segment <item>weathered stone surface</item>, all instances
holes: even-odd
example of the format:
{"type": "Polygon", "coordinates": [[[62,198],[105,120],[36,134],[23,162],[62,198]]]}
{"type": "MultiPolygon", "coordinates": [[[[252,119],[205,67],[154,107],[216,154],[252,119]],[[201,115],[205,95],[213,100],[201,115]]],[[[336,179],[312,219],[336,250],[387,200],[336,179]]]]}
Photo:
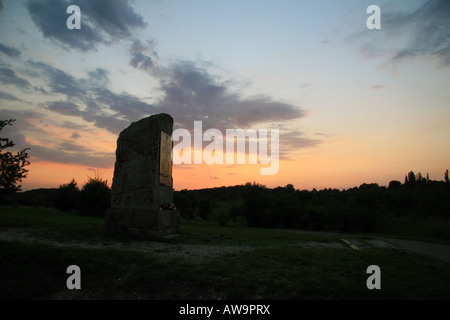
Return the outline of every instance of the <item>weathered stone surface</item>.
{"type": "Polygon", "coordinates": [[[170,155],[171,147],[171,141],[166,140],[172,135],[173,120],[170,115],[162,113],[145,118],[133,123],[121,132],[117,140],[116,159],[112,188],[111,207],[106,214],[106,224],[111,231],[132,231],[140,230],[144,233],[154,231],[164,234],[176,233],[179,223],[179,216],[175,211],[165,210],[173,201],[172,164],[170,155]],[[160,171],[164,167],[163,178],[160,171]],[[161,159],[166,162],[161,166],[161,159]]]}

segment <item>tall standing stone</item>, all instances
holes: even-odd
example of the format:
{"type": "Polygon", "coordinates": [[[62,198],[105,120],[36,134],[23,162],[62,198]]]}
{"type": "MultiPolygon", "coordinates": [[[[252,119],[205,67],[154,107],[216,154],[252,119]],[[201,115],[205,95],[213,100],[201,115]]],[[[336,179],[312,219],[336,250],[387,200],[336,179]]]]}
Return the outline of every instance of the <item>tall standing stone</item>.
{"type": "Polygon", "coordinates": [[[171,137],[173,126],[173,119],[170,115],[162,113],[134,122],[120,133],[117,141],[116,158],[112,188],[111,206],[106,215],[106,223],[109,230],[137,234],[157,233],[163,235],[177,233],[180,215],[173,210],[173,200],[172,165],[171,155],[172,145],[171,137]]]}

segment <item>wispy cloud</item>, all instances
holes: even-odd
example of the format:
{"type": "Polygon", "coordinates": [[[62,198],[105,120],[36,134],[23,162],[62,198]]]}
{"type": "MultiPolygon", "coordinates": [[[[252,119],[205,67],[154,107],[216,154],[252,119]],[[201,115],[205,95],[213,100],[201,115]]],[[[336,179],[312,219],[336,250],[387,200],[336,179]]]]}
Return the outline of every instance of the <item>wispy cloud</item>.
{"type": "Polygon", "coordinates": [[[13,85],[23,89],[28,88],[31,86],[27,79],[21,77],[16,74],[15,71],[9,68],[0,68],[0,82],[7,85],[13,85]]]}
{"type": "Polygon", "coordinates": [[[405,13],[387,12],[383,11],[382,18],[382,29],[368,32],[366,31],[355,34],[347,38],[347,41],[358,44],[360,52],[367,58],[383,57],[387,57],[387,63],[396,63],[410,58],[421,57],[432,57],[436,59],[441,67],[445,67],[450,66],[450,2],[447,0],[428,0],[425,4],[414,11],[405,13]]]}
{"type": "MultiPolygon", "coordinates": [[[[43,161],[67,163],[89,166],[99,168],[110,168],[114,163],[114,153],[99,152],[83,145],[77,144],[72,141],[62,138],[57,139],[57,142],[48,140],[51,135],[45,128],[49,126],[45,114],[33,111],[21,111],[4,109],[1,116],[7,119],[17,119],[13,126],[5,127],[5,134],[17,145],[13,148],[17,150],[25,148],[30,148],[29,152],[31,161],[43,161]],[[34,139],[26,139],[29,134],[33,135],[34,139]]],[[[71,139],[76,139],[80,136],[72,135],[71,139]]]]}
{"type": "Polygon", "coordinates": [[[73,139],[79,139],[81,136],[76,132],[72,133],[72,134],[70,138],[73,139]]]}
{"type": "Polygon", "coordinates": [[[391,14],[383,17],[384,28],[392,29],[392,33],[410,31],[410,39],[406,46],[396,51],[390,61],[397,61],[412,57],[430,55],[439,59],[441,65],[450,66],[450,2],[447,0],[429,0],[424,5],[414,12],[407,14],[391,14]]]}
{"type": "Polygon", "coordinates": [[[158,71],[159,67],[157,63],[158,55],[155,49],[155,42],[149,39],[146,44],[142,43],[139,39],[133,39],[131,47],[129,51],[131,57],[130,61],[130,65],[136,68],[143,70],[147,72],[151,75],[155,75],[158,71]]]}
{"type": "Polygon", "coordinates": [[[10,57],[17,57],[21,55],[21,52],[17,49],[16,48],[7,46],[0,43],[0,52],[10,57]]]}
{"type": "Polygon", "coordinates": [[[13,95],[10,94],[5,92],[0,91],[0,99],[14,101],[21,101],[21,100],[13,95]]]}
{"type": "Polygon", "coordinates": [[[309,138],[305,136],[305,133],[298,130],[290,130],[280,133],[280,149],[279,151],[281,159],[291,160],[292,154],[296,151],[301,149],[314,147],[320,144],[322,140],[309,138]]]}
{"type": "Polygon", "coordinates": [[[285,121],[302,117],[306,114],[299,107],[286,103],[275,101],[269,96],[262,95],[254,97],[244,97],[229,88],[227,82],[223,82],[203,67],[190,61],[181,61],[172,65],[168,68],[165,76],[160,80],[161,88],[165,97],[157,103],[158,108],[165,110],[174,115],[177,122],[187,128],[191,128],[195,120],[202,120],[206,126],[220,129],[240,127],[247,128],[253,125],[269,121],[285,121]]]}
{"type": "Polygon", "coordinates": [[[77,49],[83,51],[96,50],[99,44],[110,44],[118,40],[125,39],[131,37],[134,30],[140,28],[144,28],[146,25],[141,15],[137,14],[129,4],[129,2],[124,0],[98,0],[94,1],[84,0],[32,0],[27,3],[27,8],[33,21],[38,27],[46,38],[51,39],[59,45],[66,49],[77,49]],[[82,10],[82,28],[76,32],[72,32],[65,27],[67,18],[66,9],[70,5],[78,5],[82,10]]]}
{"type": "Polygon", "coordinates": [[[379,84],[375,85],[374,85],[369,88],[372,90],[379,90],[384,88],[386,86],[382,85],[377,85],[379,84]]]}
{"type": "Polygon", "coordinates": [[[70,98],[75,97],[81,98],[85,95],[86,91],[83,87],[83,83],[79,82],[76,78],[60,69],[56,68],[45,63],[40,62],[28,61],[27,64],[39,73],[35,73],[38,77],[46,79],[49,86],[49,91],[54,93],[58,93],[66,95],[70,98]]]}
{"type": "Polygon", "coordinates": [[[297,106],[273,100],[270,96],[243,97],[238,93],[233,91],[227,86],[227,82],[222,81],[200,65],[187,61],[182,61],[167,67],[160,79],[160,86],[163,96],[153,104],[149,104],[134,96],[125,92],[115,93],[108,86],[110,82],[106,70],[98,69],[88,72],[88,78],[79,79],[61,70],[44,63],[29,61],[28,65],[42,75],[48,85],[48,90],[51,94],[58,93],[66,96],[66,100],[53,101],[45,104],[45,108],[50,111],[69,116],[79,117],[113,133],[117,133],[131,122],[155,113],[164,112],[172,114],[179,126],[191,129],[195,120],[202,120],[206,127],[222,129],[240,127],[247,128],[259,123],[268,122],[286,121],[303,117],[306,113],[297,106]]]}

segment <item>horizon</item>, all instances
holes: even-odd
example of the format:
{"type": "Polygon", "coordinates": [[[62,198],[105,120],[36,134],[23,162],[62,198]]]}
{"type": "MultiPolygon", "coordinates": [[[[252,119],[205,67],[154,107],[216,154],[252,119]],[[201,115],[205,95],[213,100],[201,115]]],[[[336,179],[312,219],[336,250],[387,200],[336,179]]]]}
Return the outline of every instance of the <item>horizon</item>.
{"type": "Polygon", "coordinates": [[[392,179],[402,182],[409,172],[429,174],[430,180],[440,181],[449,166],[450,108],[450,2],[443,0],[356,1],[252,1],[131,1],[99,0],[94,3],[83,0],[28,0],[18,1],[0,0],[0,119],[17,119],[12,126],[5,127],[0,133],[15,143],[14,151],[30,148],[29,176],[20,183],[23,191],[41,188],[57,188],[74,178],[80,186],[97,172],[112,185],[117,135],[132,123],[153,114],[168,113],[174,118],[174,129],[187,129],[192,135],[195,121],[203,121],[203,130],[214,129],[224,132],[228,129],[279,130],[279,160],[276,175],[261,175],[264,164],[173,164],[173,190],[194,190],[242,185],[255,182],[271,189],[292,184],[296,190],[350,189],[369,182],[386,187],[392,179]],[[81,29],[68,29],[68,5],[80,6],[81,29]],[[365,11],[374,4],[380,7],[381,29],[368,29],[366,22],[372,16],[365,11]]]}
{"type": "MultiPolygon", "coordinates": [[[[283,186],[280,185],[275,187],[268,187],[265,185],[260,184],[254,181],[249,181],[239,184],[233,185],[223,186],[225,185],[212,187],[195,189],[177,189],[179,190],[174,189],[174,192],[178,192],[186,190],[189,191],[196,191],[210,189],[230,188],[242,186],[246,186],[248,184],[254,185],[255,184],[262,186],[269,189],[284,188],[288,186],[288,185],[292,185],[295,191],[306,191],[311,192],[315,190],[320,191],[332,189],[333,190],[345,191],[350,190],[355,188],[359,188],[364,185],[370,185],[375,184],[380,187],[388,188],[389,182],[385,185],[381,185],[377,183],[365,182],[360,185],[347,188],[327,188],[327,187],[320,189],[312,188],[314,189],[302,189],[296,188],[293,184],[289,183],[283,186]]],[[[23,190],[19,191],[22,192],[44,189],[58,189],[59,187],[54,187],[44,188],[40,187],[31,189],[23,190]]],[[[434,179],[430,179],[426,182],[445,182],[445,179],[439,180],[434,179]]],[[[83,184],[87,182],[79,183],[80,182],[75,180],[79,189],[83,184]]],[[[405,184],[405,181],[395,180],[395,179],[388,182],[396,181],[401,183],[402,185],[405,184]]],[[[417,178],[419,174],[423,174],[420,172],[417,173],[413,172],[417,178]]],[[[105,181],[102,176],[93,178],[98,178],[101,180],[105,181]]],[[[106,180],[109,187],[111,187],[111,182],[106,180]]],[[[423,175],[421,176],[426,180],[423,175]]],[[[71,182],[69,181],[63,184],[71,182]]],[[[407,173],[405,177],[406,180],[407,173]]],[[[89,179],[93,177],[88,177],[89,179]]]]}

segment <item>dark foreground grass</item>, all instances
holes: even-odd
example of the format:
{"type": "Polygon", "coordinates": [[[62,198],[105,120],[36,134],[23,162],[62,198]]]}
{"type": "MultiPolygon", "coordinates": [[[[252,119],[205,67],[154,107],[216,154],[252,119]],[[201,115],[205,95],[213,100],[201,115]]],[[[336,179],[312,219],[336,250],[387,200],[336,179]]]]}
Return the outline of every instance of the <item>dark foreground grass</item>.
{"type": "Polygon", "coordinates": [[[172,239],[130,238],[111,236],[105,232],[103,220],[78,216],[48,209],[1,207],[0,212],[0,231],[21,229],[39,238],[51,239],[55,244],[71,240],[81,240],[91,243],[112,242],[169,242],[180,246],[187,244],[252,246],[259,247],[251,250],[214,257],[194,262],[181,257],[161,258],[161,254],[107,249],[94,249],[67,247],[10,241],[0,241],[0,299],[239,299],[450,299],[450,271],[449,264],[432,259],[391,249],[370,249],[359,251],[348,249],[317,249],[288,246],[301,240],[318,241],[336,240],[336,236],[287,234],[271,230],[246,228],[234,226],[222,227],[205,223],[183,221],[181,235],[172,239]],[[81,268],[81,290],[70,290],[66,288],[67,267],[74,264],[81,268]],[[366,286],[368,265],[378,265],[381,269],[381,290],[369,290],[366,286]]]}
{"type": "Polygon", "coordinates": [[[71,212],[63,212],[53,208],[41,208],[0,206],[0,228],[11,228],[26,229],[28,233],[38,238],[50,239],[56,241],[117,241],[124,242],[149,240],[153,241],[170,243],[191,244],[246,245],[262,245],[285,244],[303,240],[318,241],[338,240],[340,236],[328,235],[315,235],[285,234],[274,230],[259,228],[248,228],[241,225],[230,225],[223,227],[214,222],[187,220],[182,219],[179,237],[169,238],[160,238],[148,236],[144,237],[127,237],[119,235],[110,235],[105,228],[105,223],[103,219],[81,216],[71,212]]]}
{"type": "Polygon", "coordinates": [[[0,299],[210,299],[450,299],[450,272],[447,264],[433,260],[392,250],[374,249],[362,251],[335,249],[304,249],[298,248],[262,249],[214,258],[198,265],[177,258],[163,262],[148,254],[110,250],[67,248],[59,248],[43,245],[0,242],[0,281],[1,285],[0,299]],[[366,286],[366,269],[371,263],[381,267],[381,290],[368,290],[366,286]],[[81,290],[70,290],[66,288],[67,266],[77,264],[81,269],[81,290]]]}

